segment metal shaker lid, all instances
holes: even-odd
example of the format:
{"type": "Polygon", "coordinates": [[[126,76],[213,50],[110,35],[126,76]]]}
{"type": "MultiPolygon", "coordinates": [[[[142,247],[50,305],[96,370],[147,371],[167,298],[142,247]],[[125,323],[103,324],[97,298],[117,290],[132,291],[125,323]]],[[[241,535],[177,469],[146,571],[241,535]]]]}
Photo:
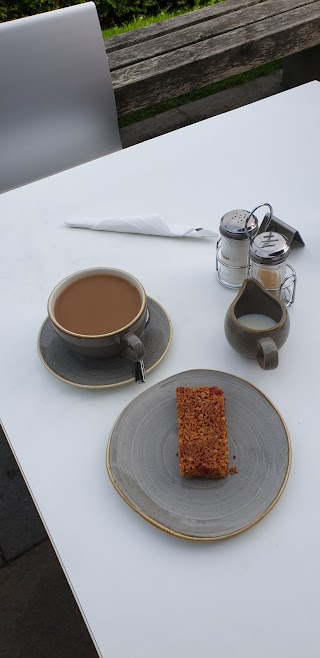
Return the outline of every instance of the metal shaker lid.
{"type": "Polygon", "coordinates": [[[219,230],[222,235],[228,238],[239,240],[252,239],[257,234],[258,228],[258,220],[255,215],[251,215],[246,228],[246,221],[251,213],[246,210],[237,209],[228,212],[221,218],[219,230]]]}
{"type": "Polygon", "coordinates": [[[257,235],[250,244],[250,258],[256,263],[269,265],[278,264],[284,262],[289,255],[290,247],[288,240],[281,234],[270,231],[257,235]]]}

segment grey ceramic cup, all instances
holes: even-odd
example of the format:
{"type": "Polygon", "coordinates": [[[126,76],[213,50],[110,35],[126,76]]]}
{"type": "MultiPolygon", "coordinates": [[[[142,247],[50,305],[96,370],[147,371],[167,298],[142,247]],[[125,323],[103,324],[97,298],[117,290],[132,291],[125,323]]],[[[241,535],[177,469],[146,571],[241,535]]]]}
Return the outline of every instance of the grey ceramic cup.
{"type": "Polygon", "coordinates": [[[69,349],[81,355],[100,358],[105,358],[122,354],[130,360],[136,362],[142,359],[145,355],[145,349],[143,344],[139,337],[142,333],[145,327],[147,319],[147,299],[145,291],[142,285],[135,277],[128,273],[119,269],[111,268],[98,267],[79,271],[72,274],[64,279],[54,288],[49,297],[47,309],[49,318],[56,332],[59,336],[67,345],[69,349]],[[139,292],[141,299],[141,306],[138,313],[129,324],[110,333],[99,335],[86,336],[68,330],[59,324],[56,319],[54,309],[56,300],[63,290],[75,281],[81,278],[90,276],[101,275],[117,276],[128,280],[139,292]]]}
{"type": "Polygon", "coordinates": [[[269,370],[278,367],[278,351],[285,342],[289,334],[290,322],[286,306],[272,295],[254,279],[246,279],[243,283],[237,296],[230,306],[226,314],[224,327],[226,337],[231,346],[240,354],[248,358],[256,359],[262,369],[269,370]],[[255,329],[244,326],[239,320],[244,315],[259,314],[270,317],[276,324],[268,329],[255,329]]]}

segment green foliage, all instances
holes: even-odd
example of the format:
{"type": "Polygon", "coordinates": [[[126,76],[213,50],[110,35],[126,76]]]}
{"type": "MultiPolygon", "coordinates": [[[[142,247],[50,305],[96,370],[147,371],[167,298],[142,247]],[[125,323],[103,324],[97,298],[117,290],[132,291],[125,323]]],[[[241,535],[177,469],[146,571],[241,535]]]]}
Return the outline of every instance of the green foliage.
{"type": "Polygon", "coordinates": [[[45,12],[56,9],[69,6],[80,3],[86,0],[6,0],[0,0],[0,22],[7,21],[23,17],[45,12]]]}
{"type": "MultiPolygon", "coordinates": [[[[188,11],[213,3],[205,0],[95,0],[95,2],[99,16],[102,29],[106,29],[117,25],[117,26],[142,18],[163,12],[165,15],[173,12],[188,11]]],[[[78,4],[87,0],[0,0],[0,22],[7,21],[18,18],[78,4]]]]}

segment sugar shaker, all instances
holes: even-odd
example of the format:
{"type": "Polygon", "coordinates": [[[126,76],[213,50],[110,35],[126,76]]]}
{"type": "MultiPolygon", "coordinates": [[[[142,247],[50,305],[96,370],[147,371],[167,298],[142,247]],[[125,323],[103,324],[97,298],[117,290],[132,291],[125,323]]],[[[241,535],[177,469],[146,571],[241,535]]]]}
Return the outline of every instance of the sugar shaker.
{"type": "Polygon", "coordinates": [[[295,290],[296,275],[294,270],[287,261],[290,251],[290,246],[288,240],[281,234],[271,231],[257,234],[250,244],[249,253],[251,264],[250,273],[251,277],[255,279],[262,285],[272,294],[283,301],[287,304],[293,303],[295,290]]]}

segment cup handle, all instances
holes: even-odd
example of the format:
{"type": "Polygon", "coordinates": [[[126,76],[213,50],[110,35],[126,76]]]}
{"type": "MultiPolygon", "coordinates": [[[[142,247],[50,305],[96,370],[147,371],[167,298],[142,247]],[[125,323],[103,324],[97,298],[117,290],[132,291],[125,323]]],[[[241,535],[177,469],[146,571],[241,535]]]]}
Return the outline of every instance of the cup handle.
{"type": "Polygon", "coordinates": [[[135,362],[140,361],[144,357],[146,352],[143,344],[139,338],[132,332],[128,332],[121,338],[121,342],[127,346],[127,349],[122,352],[123,356],[127,357],[131,361],[135,362]]]}
{"type": "Polygon", "coordinates": [[[256,358],[260,367],[265,370],[269,370],[274,369],[278,366],[278,350],[277,346],[275,342],[271,337],[265,337],[258,340],[258,348],[256,358]]]}

